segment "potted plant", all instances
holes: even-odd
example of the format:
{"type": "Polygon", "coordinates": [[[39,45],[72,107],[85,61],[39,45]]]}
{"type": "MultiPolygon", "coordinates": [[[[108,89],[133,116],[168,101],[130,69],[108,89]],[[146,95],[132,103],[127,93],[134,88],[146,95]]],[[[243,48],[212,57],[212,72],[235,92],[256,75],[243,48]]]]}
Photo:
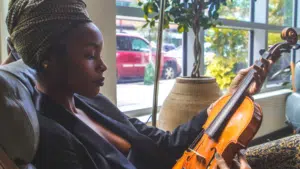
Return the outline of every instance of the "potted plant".
{"type": "MultiPolygon", "coordinates": [[[[173,130],[176,126],[189,120],[198,112],[202,109],[206,107],[214,101],[220,96],[220,91],[215,79],[216,78],[203,76],[200,73],[201,62],[203,55],[199,34],[202,28],[204,30],[213,27],[221,23],[218,21],[219,15],[218,11],[223,3],[225,5],[225,0],[166,0],[164,12],[164,28],[168,30],[170,22],[178,25],[177,30],[180,33],[192,30],[195,36],[193,47],[194,55],[194,62],[192,71],[190,77],[178,77],[174,86],[171,92],[163,103],[160,113],[158,125],[161,128],[165,130],[173,130]]],[[[142,7],[146,24],[143,26],[152,28],[155,27],[156,21],[159,20],[160,4],[160,0],[138,0],[138,5],[142,7]]]]}

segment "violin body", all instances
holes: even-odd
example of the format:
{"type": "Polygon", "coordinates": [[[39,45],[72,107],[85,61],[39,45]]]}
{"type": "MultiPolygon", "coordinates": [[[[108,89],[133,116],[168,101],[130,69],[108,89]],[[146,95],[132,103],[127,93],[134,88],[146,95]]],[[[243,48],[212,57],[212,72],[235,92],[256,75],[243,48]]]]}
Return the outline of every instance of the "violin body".
{"type": "MultiPolygon", "coordinates": [[[[205,132],[200,141],[196,144],[197,154],[192,150],[185,151],[183,156],[178,160],[173,169],[207,169],[208,167],[213,168],[217,166],[214,157],[215,153],[218,152],[224,159],[230,167],[232,160],[236,154],[240,149],[246,148],[248,144],[256,134],[261,124],[262,120],[262,112],[260,107],[256,104],[253,101],[250,97],[246,97],[229,120],[224,130],[220,136],[218,141],[215,141],[209,137],[205,132]]],[[[203,127],[205,131],[231,97],[231,95],[225,95],[220,99],[212,109],[208,118],[206,122],[203,127]]]]}

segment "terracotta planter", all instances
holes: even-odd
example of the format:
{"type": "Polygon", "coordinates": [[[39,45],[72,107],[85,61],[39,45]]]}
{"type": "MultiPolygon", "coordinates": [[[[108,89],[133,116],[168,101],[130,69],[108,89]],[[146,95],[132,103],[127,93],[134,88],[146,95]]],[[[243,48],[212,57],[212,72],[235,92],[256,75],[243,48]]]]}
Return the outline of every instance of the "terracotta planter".
{"type": "Polygon", "coordinates": [[[178,77],[175,84],[163,104],[160,110],[158,121],[158,127],[162,129],[167,131],[171,131],[177,127],[177,126],[186,122],[199,112],[207,107],[221,96],[221,92],[219,88],[215,78],[211,77],[206,77],[204,76],[200,78],[178,77]]]}

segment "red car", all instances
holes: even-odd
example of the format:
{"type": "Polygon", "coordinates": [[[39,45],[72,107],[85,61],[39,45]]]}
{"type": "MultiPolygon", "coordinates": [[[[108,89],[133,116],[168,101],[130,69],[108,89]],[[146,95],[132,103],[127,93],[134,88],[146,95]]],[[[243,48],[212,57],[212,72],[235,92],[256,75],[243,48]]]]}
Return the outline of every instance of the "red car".
{"type": "MultiPolygon", "coordinates": [[[[139,36],[126,34],[122,33],[117,33],[116,37],[117,39],[117,51],[116,55],[117,71],[117,79],[130,78],[143,78],[145,71],[145,66],[149,63],[150,59],[155,63],[155,51],[153,51],[148,41],[144,38],[139,36]]],[[[170,56],[162,55],[160,76],[165,79],[173,79],[181,74],[181,66],[177,61],[175,57],[170,56]]]]}

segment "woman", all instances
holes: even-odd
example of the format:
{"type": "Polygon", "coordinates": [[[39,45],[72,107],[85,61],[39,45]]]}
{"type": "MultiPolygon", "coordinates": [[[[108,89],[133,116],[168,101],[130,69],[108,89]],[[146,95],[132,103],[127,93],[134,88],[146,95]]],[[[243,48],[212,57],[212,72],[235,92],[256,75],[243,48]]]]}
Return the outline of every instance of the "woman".
{"type": "MultiPolygon", "coordinates": [[[[40,128],[40,139],[39,148],[35,158],[34,163],[38,169],[56,168],[68,169],[95,168],[116,169],[121,168],[132,169],[136,168],[143,169],[150,169],[171,168],[187,147],[201,130],[201,126],[205,123],[209,110],[200,113],[187,123],[180,126],[171,133],[147,126],[138,120],[129,118],[123,114],[109,101],[103,95],[99,94],[99,88],[104,85],[104,78],[103,73],[108,69],[102,60],[101,53],[103,46],[103,38],[101,32],[91,21],[87,14],[84,2],[80,0],[11,0],[7,20],[7,26],[14,46],[26,64],[37,71],[38,78],[36,88],[39,95],[36,99],[40,128]]],[[[267,66],[266,70],[256,67],[255,82],[249,91],[251,95],[258,91],[268,71],[269,62],[263,60],[267,66]]],[[[231,91],[235,90],[237,85],[250,68],[239,73],[232,86],[231,91]]],[[[245,166],[245,161],[242,161],[241,166],[245,166]]],[[[222,159],[217,157],[223,166],[222,159]]]]}

